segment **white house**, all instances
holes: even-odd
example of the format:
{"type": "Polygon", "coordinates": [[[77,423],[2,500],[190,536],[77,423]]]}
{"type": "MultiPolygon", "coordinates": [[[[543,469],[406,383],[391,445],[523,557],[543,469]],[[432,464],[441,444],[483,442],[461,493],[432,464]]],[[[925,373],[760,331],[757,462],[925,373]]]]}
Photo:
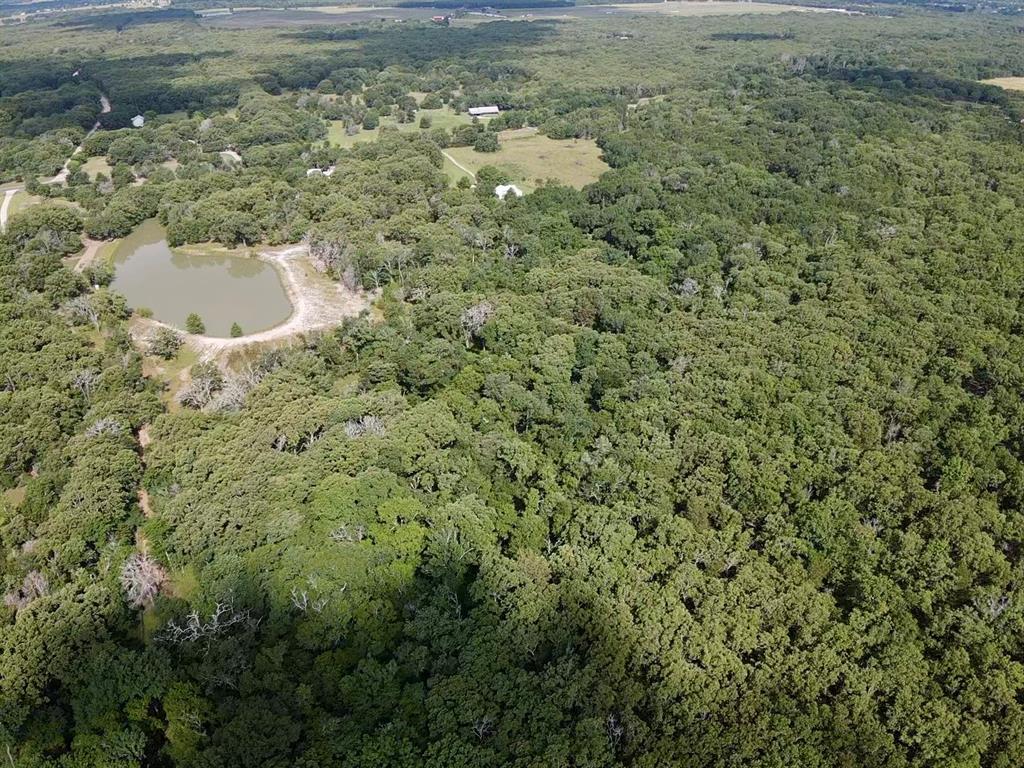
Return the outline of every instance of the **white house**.
{"type": "Polygon", "coordinates": [[[145,117],[140,114],[132,118],[131,122],[132,126],[136,128],[140,128],[144,126],[145,121],[145,117]]]}
{"type": "Polygon", "coordinates": [[[500,112],[499,107],[494,105],[489,106],[471,107],[467,110],[469,115],[473,117],[490,116],[497,116],[500,112]]]}
{"type": "Polygon", "coordinates": [[[499,185],[495,187],[494,192],[497,197],[502,200],[506,199],[507,195],[511,194],[515,197],[523,197],[523,192],[518,187],[512,184],[506,185],[499,185]]]}
{"type": "Polygon", "coordinates": [[[325,170],[318,167],[307,169],[306,174],[307,178],[317,176],[331,177],[335,170],[335,166],[331,166],[325,170]]]}

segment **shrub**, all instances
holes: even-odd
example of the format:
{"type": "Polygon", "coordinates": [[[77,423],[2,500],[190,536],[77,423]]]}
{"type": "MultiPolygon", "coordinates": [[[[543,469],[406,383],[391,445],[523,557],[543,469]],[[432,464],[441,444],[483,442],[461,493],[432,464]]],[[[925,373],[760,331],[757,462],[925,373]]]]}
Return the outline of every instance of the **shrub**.
{"type": "Polygon", "coordinates": [[[171,359],[176,355],[182,344],[182,339],[180,334],[171,328],[161,327],[150,338],[148,342],[147,349],[149,354],[161,357],[165,359],[171,359]]]}

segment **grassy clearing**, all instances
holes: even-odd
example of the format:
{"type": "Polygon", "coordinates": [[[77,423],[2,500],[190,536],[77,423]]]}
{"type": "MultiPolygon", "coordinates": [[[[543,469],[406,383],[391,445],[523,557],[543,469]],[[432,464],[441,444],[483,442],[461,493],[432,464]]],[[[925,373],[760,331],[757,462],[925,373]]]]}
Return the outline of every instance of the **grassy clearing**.
{"type": "Polygon", "coordinates": [[[658,95],[650,97],[641,97],[636,102],[628,104],[627,108],[631,110],[635,110],[652,103],[657,103],[662,101],[666,98],[665,95],[658,95]]]}
{"type": "Polygon", "coordinates": [[[3,498],[9,503],[11,507],[16,508],[23,502],[27,492],[27,486],[22,485],[14,488],[3,491],[3,498]]]}
{"type": "Polygon", "coordinates": [[[95,257],[95,263],[113,268],[113,260],[119,244],[120,240],[116,240],[105,242],[100,246],[95,257]]]}
{"type": "Polygon", "coordinates": [[[88,158],[82,165],[82,171],[88,175],[90,181],[95,181],[99,174],[103,174],[109,179],[112,173],[112,169],[105,156],[94,156],[88,158]]]}
{"type": "MultiPolygon", "coordinates": [[[[442,128],[450,130],[458,126],[472,124],[472,118],[466,113],[457,114],[447,105],[440,109],[424,110],[417,110],[414,122],[402,124],[397,123],[393,117],[381,117],[380,122],[380,128],[395,128],[403,132],[409,132],[420,131],[419,124],[420,118],[425,115],[431,117],[431,128],[442,128]]],[[[380,129],[370,131],[360,130],[357,134],[350,136],[346,134],[344,125],[342,121],[330,121],[328,132],[328,143],[335,146],[349,148],[358,143],[373,141],[378,138],[380,129]]]]}
{"type": "Polygon", "coordinates": [[[143,357],[143,377],[160,380],[165,386],[161,399],[170,412],[179,411],[181,407],[177,400],[177,396],[181,389],[189,383],[190,379],[189,370],[198,360],[198,354],[188,346],[182,346],[177,355],[171,360],[150,356],[143,357]]]}
{"type": "Polygon", "coordinates": [[[15,194],[10,203],[7,216],[12,217],[17,214],[34,205],[40,204],[45,198],[40,196],[32,195],[22,190],[15,194]]]}
{"type": "Polygon", "coordinates": [[[474,180],[474,176],[455,165],[449,157],[445,154],[443,161],[443,169],[453,183],[458,182],[459,179],[464,177],[469,178],[471,182],[474,180]]]}
{"type": "Polygon", "coordinates": [[[1024,77],[1009,76],[1009,77],[992,78],[980,81],[983,83],[997,86],[1007,90],[1024,91],[1024,77]]]}
{"type": "Polygon", "coordinates": [[[530,191],[538,187],[538,181],[552,180],[578,188],[595,181],[608,167],[601,158],[600,151],[594,141],[581,139],[555,140],[539,134],[529,128],[518,131],[506,131],[501,134],[501,145],[499,151],[494,153],[480,153],[469,147],[449,148],[446,152],[459,163],[476,173],[482,166],[489,165],[498,167],[508,175],[510,180],[525,191],[530,191]]]}

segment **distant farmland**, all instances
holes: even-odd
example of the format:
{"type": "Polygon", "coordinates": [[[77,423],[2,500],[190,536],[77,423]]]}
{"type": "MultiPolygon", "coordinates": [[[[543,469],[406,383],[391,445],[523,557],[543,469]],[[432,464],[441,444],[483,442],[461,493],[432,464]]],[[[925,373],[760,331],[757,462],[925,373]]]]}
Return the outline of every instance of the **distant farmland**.
{"type": "Polygon", "coordinates": [[[469,147],[458,147],[445,150],[448,156],[475,173],[485,165],[495,166],[507,173],[511,181],[527,192],[535,189],[539,181],[552,180],[578,188],[595,181],[608,167],[601,158],[600,150],[594,141],[579,139],[556,140],[539,134],[535,129],[521,129],[517,131],[505,131],[500,134],[500,150],[493,153],[480,153],[469,147]]]}
{"type": "Polygon", "coordinates": [[[980,81],[983,83],[997,86],[1007,90],[1024,91],[1024,77],[1009,76],[1007,77],[993,78],[980,81]]]}

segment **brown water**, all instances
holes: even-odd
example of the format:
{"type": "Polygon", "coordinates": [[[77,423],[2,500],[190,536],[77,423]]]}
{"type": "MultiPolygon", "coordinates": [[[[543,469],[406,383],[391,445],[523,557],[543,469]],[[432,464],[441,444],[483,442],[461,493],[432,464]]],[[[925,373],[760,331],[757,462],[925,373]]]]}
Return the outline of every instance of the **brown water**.
{"type": "Polygon", "coordinates": [[[275,267],[253,258],[222,255],[193,256],[173,251],[167,244],[164,229],[156,220],[147,220],[120,242],[114,254],[115,278],[111,287],[124,296],[132,308],[149,308],[155,318],[183,330],[188,313],[197,312],[204,322],[207,335],[228,337],[232,323],[237,322],[246,334],[268,329],[286,321],[293,310],[275,267]]]}

